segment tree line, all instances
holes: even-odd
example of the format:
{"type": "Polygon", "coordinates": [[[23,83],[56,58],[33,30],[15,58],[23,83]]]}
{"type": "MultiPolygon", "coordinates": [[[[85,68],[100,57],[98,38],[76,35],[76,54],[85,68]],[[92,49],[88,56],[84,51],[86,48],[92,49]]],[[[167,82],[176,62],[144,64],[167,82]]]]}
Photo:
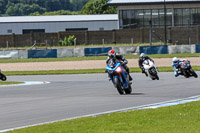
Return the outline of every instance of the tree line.
{"type": "Polygon", "coordinates": [[[117,13],[117,11],[115,7],[108,6],[107,4],[108,0],[0,0],[0,16],[26,16],[30,15],[34,16],[39,15],[69,15],[88,14],[112,14],[117,13]]]}

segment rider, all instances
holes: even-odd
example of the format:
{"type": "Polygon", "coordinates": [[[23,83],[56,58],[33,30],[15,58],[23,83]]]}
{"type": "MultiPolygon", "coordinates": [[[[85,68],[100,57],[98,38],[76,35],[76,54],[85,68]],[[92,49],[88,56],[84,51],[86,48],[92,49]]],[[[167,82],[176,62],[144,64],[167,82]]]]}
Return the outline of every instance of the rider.
{"type": "Polygon", "coordinates": [[[175,77],[177,77],[182,73],[179,73],[179,69],[182,62],[186,60],[185,59],[181,59],[183,60],[176,58],[178,57],[174,57],[172,60],[172,66],[174,69],[174,73],[175,77]]]}
{"type": "Polygon", "coordinates": [[[122,55],[116,54],[116,53],[113,49],[108,52],[108,57],[106,63],[108,66],[108,61],[113,58],[114,58],[122,62],[122,65],[124,69],[125,69],[129,76],[129,79],[131,82],[132,78],[130,75],[128,66],[125,64],[128,64],[128,62],[122,55]]]}
{"type": "Polygon", "coordinates": [[[143,53],[142,54],[141,52],[140,57],[138,61],[139,66],[142,71],[143,74],[144,72],[147,77],[148,75],[145,71],[144,67],[143,66],[143,62],[148,59],[152,61],[153,63],[154,61],[152,59],[143,53]]]}

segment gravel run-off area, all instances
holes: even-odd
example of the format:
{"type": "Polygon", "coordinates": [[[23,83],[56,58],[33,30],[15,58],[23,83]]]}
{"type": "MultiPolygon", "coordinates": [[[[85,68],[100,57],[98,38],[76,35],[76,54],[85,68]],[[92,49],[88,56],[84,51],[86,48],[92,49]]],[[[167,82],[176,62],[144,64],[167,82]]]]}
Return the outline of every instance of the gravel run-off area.
{"type": "MultiPolygon", "coordinates": [[[[2,63],[0,66],[2,71],[28,71],[47,70],[65,70],[84,69],[91,69],[106,68],[106,61],[104,60],[86,60],[82,61],[65,61],[47,62],[39,62],[21,63],[2,63]]],[[[158,67],[163,66],[171,66],[172,60],[172,58],[155,58],[157,59],[152,59],[155,61],[155,65],[158,67]]],[[[189,58],[183,58],[190,60],[192,66],[200,66],[200,58],[198,57],[191,57],[189,58]]],[[[138,59],[128,59],[128,67],[138,67],[138,59]]]]}

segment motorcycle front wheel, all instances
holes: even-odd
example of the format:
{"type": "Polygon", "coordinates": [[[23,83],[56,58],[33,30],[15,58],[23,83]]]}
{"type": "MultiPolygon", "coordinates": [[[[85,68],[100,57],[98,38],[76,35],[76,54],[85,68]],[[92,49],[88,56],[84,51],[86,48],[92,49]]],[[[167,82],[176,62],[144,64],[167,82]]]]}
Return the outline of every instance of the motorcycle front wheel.
{"type": "Polygon", "coordinates": [[[190,69],[191,74],[196,78],[198,77],[198,76],[194,70],[192,69],[190,69]]]}
{"type": "Polygon", "coordinates": [[[121,95],[124,94],[124,90],[123,90],[120,82],[118,78],[114,78],[115,87],[116,87],[120,95],[121,93],[121,95]]]}
{"type": "Polygon", "coordinates": [[[129,84],[127,89],[124,90],[126,94],[131,94],[132,90],[132,88],[130,84],[129,84]]]}
{"type": "Polygon", "coordinates": [[[4,74],[0,73],[0,78],[2,81],[6,81],[7,79],[7,78],[4,74]]]}

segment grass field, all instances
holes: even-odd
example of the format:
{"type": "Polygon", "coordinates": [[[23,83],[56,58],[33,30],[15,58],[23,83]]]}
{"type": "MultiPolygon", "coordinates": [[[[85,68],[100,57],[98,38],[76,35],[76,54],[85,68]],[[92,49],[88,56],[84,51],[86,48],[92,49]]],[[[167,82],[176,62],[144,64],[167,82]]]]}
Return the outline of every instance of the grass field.
{"type": "Polygon", "coordinates": [[[20,84],[24,82],[17,82],[5,81],[1,82],[3,81],[0,81],[0,85],[7,85],[16,84],[20,84]]]}
{"type": "Polygon", "coordinates": [[[16,130],[9,132],[10,133],[199,133],[200,129],[200,101],[196,101],[198,102],[194,102],[173,106],[165,107],[154,109],[139,110],[133,111],[114,113],[93,117],[80,118],[72,120],[64,121],[48,124],[16,130]]]}

